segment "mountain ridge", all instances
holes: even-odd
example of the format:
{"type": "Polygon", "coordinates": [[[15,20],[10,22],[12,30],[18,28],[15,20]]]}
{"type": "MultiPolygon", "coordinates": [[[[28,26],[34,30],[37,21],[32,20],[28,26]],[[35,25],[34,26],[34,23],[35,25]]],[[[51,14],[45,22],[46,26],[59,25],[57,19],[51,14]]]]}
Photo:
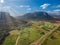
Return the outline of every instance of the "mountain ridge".
{"type": "Polygon", "coordinates": [[[35,20],[40,21],[52,21],[52,19],[55,23],[55,18],[47,13],[48,12],[35,12],[31,13],[27,13],[22,16],[18,16],[17,18],[22,20],[31,21],[29,20],[34,20],[37,21],[35,20]]]}

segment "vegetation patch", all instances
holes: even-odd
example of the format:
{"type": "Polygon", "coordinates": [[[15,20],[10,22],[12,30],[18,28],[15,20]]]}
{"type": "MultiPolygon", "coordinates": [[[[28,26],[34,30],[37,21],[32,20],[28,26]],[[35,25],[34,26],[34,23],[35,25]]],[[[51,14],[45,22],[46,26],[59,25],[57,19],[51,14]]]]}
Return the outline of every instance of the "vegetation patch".
{"type": "Polygon", "coordinates": [[[48,30],[48,31],[53,29],[54,27],[55,29],[55,25],[54,25],[50,23],[49,24],[45,24],[43,25],[43,29],[48,30]]]}
{"type": "Polygon", "coordinates": [[[47,40],[42,45],[60,45],[60,33],[57,32],[55,32],[52,37],[51,36],[49,38],[47,38],[47,40]],[[53,36],[55,36],[53,37],[53,36]],[[51,38],[53,38],[51,39],[51,38]]]}
{"type": "Polygon", "coordinates": [[[17,36],[15,35],[12,35],[8,36],[5,40],[2,45],[15,45],[16,40],[17,36]]]}
{"type": "Polygon", "coordinates": [[[18,30],[15,30],[11,31],[9,36],[6,37],[2,45],[15,45],[18,34],[18,30]]]}
{"type": "Polygon", "coordinates": [[[24,29],[23,29],[21,33],[20,38],[18,42],[18,45],[28,45],[41,37],[41,35],[45,34],[41,31],[37,29],[36,31],[34,28],[28,27],[24,29]]]}

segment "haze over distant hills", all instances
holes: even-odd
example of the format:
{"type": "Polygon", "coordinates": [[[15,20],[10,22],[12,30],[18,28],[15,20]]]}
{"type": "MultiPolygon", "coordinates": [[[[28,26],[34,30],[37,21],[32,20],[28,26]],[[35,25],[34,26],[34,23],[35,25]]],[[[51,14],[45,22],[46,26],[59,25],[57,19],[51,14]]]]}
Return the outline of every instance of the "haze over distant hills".
{"type": "Polygon", "coordinates": [[[59,20],[60,22],[60,17],[59,19],[60,15],[53,15],[49,14],[46,12],[37,12],[31,13],[27,13],[22,16],[19,16],[15,18],[11,16],[10,15],[8,12],[0,12],[0,28],[4,29],[13,29],[20,26],[18,25],[20,24],[24,24],[26,20],[27,21],[31,21],[29,20],[36,21],[49,21],[56,22],[54,21],[59,20]],[[17,19],[16,20],[16,18],[17,18],[17,19]],[[4,28],[2,28],[2,27],[3,27],[4,28]]]}
{"type": "Polygon", "coordinates": [[[42,21],[40,20],[49,21],[54,20],[55,22],[55,18],[51,15],[50,15],[46,12],[36,12],[32,13],[29,13],[25,14],[22,16],[20,16],[16,17],[22,20],[28,20],[26,21],[31,20],[37,20],[42,21]]]}

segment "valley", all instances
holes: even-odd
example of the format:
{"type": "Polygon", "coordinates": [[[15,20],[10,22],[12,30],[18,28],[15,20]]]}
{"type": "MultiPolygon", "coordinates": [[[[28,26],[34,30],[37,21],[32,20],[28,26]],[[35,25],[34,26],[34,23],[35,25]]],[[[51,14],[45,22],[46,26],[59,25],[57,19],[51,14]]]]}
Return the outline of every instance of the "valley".
{"type": "Polygon", "coordinates": [[[52,16],[48,15],[48,13],[45,13],[45,12],[36,12],[36,13],[33,13],[33,16],[31,15],[29,13],[27,17],[25,17],[26,15],[25,16],[22,16],[22,18],[19,17],[19,18],[16,17],[15,19],[14,17],[11,16],[10,15],[9,13],[6,12],[3,12],[1,13],[2,15],[0,15],[0,16],[2,16],[2,18],[1,19],[2,21],[0,21],[1,25],[0,25],[0,29],[2,29],[0,30],[0,38],[1,40],[0,40],[0,45],[48,45],[49,43],[50,45],[60,45],[59,41],[60,42],[60,22],[57,22],[58,20],[55,20],[55,18],[53,18],[52,16]],[[7,15],[5,13],[7,13],[7,15]],[[2,15],[4,15],[3,17],[2,15]],[[3,22],[3,24],[1,22],[3,22]],[[29,18],[26,18],[29,17],[29,18]],[[56,44],[55,44],[56,41],[56,44]],[[23,19],[21,20],[21,19],[23,19]],[[47,16],[46,15],[47,15],[47,16]],[[24,18],[23,18],[24,17],[24,18]],[[7,18],[7,19],[6,18],[7,18]],[[4,22],[5,21],[5,22],[4,22]],[[3,37],[3,38],[2,37],[3,37]],[[1,38],[2,38],[2,39],[1,38]],[[58,42],[57,42],[58,41],[58,42]]]}
{"type": "Polygon", "coordinates": [[[60,45],[60,0],[0,0],[0,45],[60,45]]]}

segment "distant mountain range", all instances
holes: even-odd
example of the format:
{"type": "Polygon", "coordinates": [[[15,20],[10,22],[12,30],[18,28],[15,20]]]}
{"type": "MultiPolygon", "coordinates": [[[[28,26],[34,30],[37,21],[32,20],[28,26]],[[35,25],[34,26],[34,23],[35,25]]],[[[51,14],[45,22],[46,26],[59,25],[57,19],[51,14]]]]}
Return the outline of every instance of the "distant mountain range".
{"type": "Polygon", "coordinates": [[[24,21],[31,21],[29,20],[36,21],[50,21],[55,22],[56,20],[60,20],[60,19],[57,19],[55,18],[56,16],[49,15],[48,13],[44,12],[37,12],[24,14],[23,16],[18,16],[17,19],[12,17],[13,16],[9,16],[11,15],[7,12],[0,12],[0,27],[9,28],[7,29],[11,28],[9,29],[16,29],[14,28],[19,27],[19,24],[23,24],[27,22],[24,21]],[[19,19],[19,20],[18,21],[18,19],[19,19]]]}
{"type": "Polygon", "coordinates": [[[22,20],[31,21],[29,20],[34,20],[37,21],[35,20],[42,21],[50,21],[55,22],[55,18],[51,15],[50,15],[46,12],[36,12],[32,13],[29,13],[25,14],[22,16],[20,16],[16,17],[22,20]]]}
{"type": "Polygon", "coordinates": [[[10,15],[8,12],[0,12],[0,30],[2,27],[2,29],[6,28],[4,29],[10,29],[8,28],[12,29],[16,29],[14,28],[21,26],[19,24],[23,25],[21,24],[25,25],[23,24],[28,23],[25,21],[32,21],[30,20],[35,21],[50,21],[51,22],[60,21],[60,15],[53,15],[49,14],[46,12],[37,12],[31,13],[27,13],[22,16],[18,16],[15,18],[11,16],[10,15]],[[17,18],[17,19],[16,20],[16,18],[17,18]]]}

